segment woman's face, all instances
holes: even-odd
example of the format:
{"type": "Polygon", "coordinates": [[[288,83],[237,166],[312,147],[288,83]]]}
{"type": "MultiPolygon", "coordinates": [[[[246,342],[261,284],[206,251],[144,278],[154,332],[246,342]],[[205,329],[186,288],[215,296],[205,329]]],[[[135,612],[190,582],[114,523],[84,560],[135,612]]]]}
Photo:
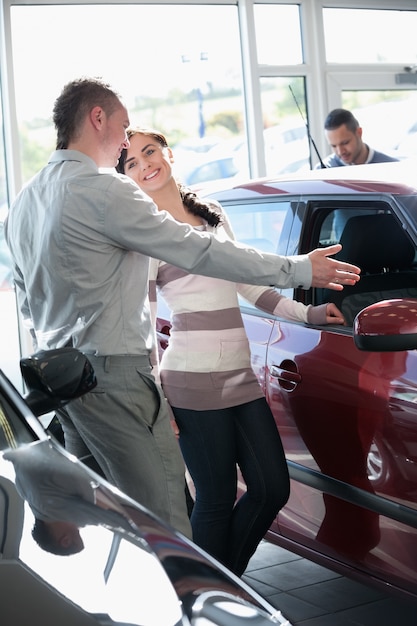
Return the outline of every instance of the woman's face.
{"type": "Polygon", "coordinates": [[[140,187],[146,193],[150,195],[154,192],[160,190],[172,177],[172,164],[173,160],[171,148],[163,147],[154,137],[137,133],[130,138],[130,146],[127,151],[127,155],[124,168],[124,173],[133,179],[140,187]]]}

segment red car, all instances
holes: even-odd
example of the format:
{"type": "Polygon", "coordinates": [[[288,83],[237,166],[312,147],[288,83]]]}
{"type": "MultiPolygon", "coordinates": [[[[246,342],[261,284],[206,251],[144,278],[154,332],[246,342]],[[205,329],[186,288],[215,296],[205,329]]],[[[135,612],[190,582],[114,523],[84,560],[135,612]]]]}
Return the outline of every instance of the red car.
{"type": "MultiPolygon", "coordinates": [[[[287,255],[306,253],[314,248],[340,242],[344,245],[339,257],[362,267],[362,277],[356,287],[347,287],[341,292],[319,289],[282,291],[288,296],[313,305],[333,300],[344,313],[347,326],[316,326],[292,322],[265,314],[242,301],[240,305],[251,346],[253,366],[271,407],[282,438],[292,480],[290,500],[271,525],[267,539],[334,570],[417,600],[417,354],[413,349],[417,344],[408,327],[405,340],[401,328],[411,314],[416,334],[417,284],[417,203],[416,162],[404,162],[337,168],[300,173],[290,177],[252,181],[206,195],[219,200],[229,215],[237,239],[269,252],[287,255]],[[383,343],[359,350],[354,338],[354,321],[359,312],[375,302],[402,299],[408,300],[395,313],[398,335],[388,350],[383,343]]],[[[377,310],[372,316],[372,335],[384,334],[389,312],[377,310]]],[[[169,328],[168,315],[161,313],[159,331],[162,348],[167,345],[169,328]]]]}

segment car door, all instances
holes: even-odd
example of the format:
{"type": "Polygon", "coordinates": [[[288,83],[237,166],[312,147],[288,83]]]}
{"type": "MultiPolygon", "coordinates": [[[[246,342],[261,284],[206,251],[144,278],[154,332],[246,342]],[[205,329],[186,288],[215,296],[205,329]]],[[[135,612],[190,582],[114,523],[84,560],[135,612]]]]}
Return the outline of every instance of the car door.
{"type": "MultiPolygon", "coordinates": [[[[290,499],[271,527],[271,533],[279,542],[323,556],[389,580],[403,588],[417,589],[417,578],[414,565],[417,559],[416,538],[417,504],[416,491],[413,486],[416,464],[417,407],[411,398],[417,398],[417,380],[414,353],[368,353],[359,351],[354,345],[351,326],[313,326],[265,316],[244,305],[242,311],[252,350],[254,367],[275,417],[282,439],[292,478],[290,499]],[[395,515],[399,503],[405,507],[405,516],[395,515]]],[[[276,250],[284,254],[295,254],[338,241],[344,225],[350,217],[392,213],[395,207],[387,201],[376,206],[375,197],[350,199],[342,198],[298,201],[291,219],[281,231],[276,250]]],[[[326,293],[319,289],[306,291],[288,290],[285,294],[309,304],[321,304],[326,293]]]]}
{"type": "MultiPolygon", "coordinates": [[[[404,585],[415,585],[417,578],[404,572],[411,572],[417,556],[414,529],[405,529],[401,521],[391,519],[371,507],[376,503],[383,510],[387,499],[416,509],[416,498],[411,487],[415,474],[415,450],[417,415],[415,404],[407,402],[406,391],[417,397],[417,378],[413,377],[415,355],[404,352],[386,353],[368,353],[357,350],[352,340],[351,326],[318,328],[300,327],[277,321],[275,334],[281,338],[278,342],[270,342],[268,349],[266,391],[272,406],[277,403],[285,407],[286,425],[278,422],[288,459],[310,471],[308,485],[300,479],[293,489],[289,505],[278,518],[279,533],[331,556],[357,562],[360,568],[375,571],[375,550],[383,556],[376,567],[382,577],[404,578],[404,585]],[[372,459],[385,468],[376,480],[369,467],[372,459]],[[294,381],[292,389],[288,389],[288,378],[291,374],[294,381]],[[400,421],[402,446],[398,442],[400,421]],[[351,501],[341,498],[347,491],[351,501]],[[363,501],[367,506],[357,506],[363,501]]],[[[372,198],[342,199],[300,203],[303,215],[300,233],[300,252],[338,241],[342,237],[343,227],[352,216],[373,221],[383,213],[392,214],[394,207],[390,202],[378,203],[372,198]],[[331,217],[332,229],[328,228],[331,217]]],[[[324,298],[320,290],[311,290],[305,301],[319,304],[324,298]]],[[[374,296],[382,298],[402,295],[389,290],[374,296]]],[[[361,305],[365,306],[368,293],[361,293],[361,305]]],[[[395,287],[401,282],[398,272],[395,277],[395,287]]]]}

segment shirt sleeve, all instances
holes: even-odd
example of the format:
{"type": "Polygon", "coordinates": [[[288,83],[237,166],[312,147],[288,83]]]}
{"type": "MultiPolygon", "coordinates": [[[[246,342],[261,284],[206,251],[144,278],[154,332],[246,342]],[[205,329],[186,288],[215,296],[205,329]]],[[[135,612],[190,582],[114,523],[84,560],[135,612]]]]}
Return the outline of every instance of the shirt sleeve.
{"type": "Polygon", "coordinates": [[[24,280],[17,266],[14,266],[13,270],[14,282],[15,284],[18,307],[21,313],[23,327],[27,330],[31,337],[34,351],[38,349],[37,339],[32,319],[24,280]]]}
{"type": "MultiPolygon", "coordinates": [[[[299,302],[293,300],[282,295],[275,288],[249,285],[240,283],[237,286],[238,293],[246,300],[258,308],[268,313],[294,321],[307,322],[308,311],[309,307],[299,302]]],[[[223,211],[223,226],[227,234],[231,239],[235,240],[235,238],[230,222],[223,211]]]]}
{"type": "Polygon", "coordinates": [[[192,273],[215,277],[234,282],[241,282],[286,288],[297,287],[308,289],[311,285],[312,277],[312,267],[308,254],[288,257],[265,253],[230,240],[220,241],[210,233],[195,231],[192,226],[176,222],[167,211],[158,211],[156,206],[127,176],[111,174],[113,184],[108,187],[108,205],[105,209],[104,223],[105,233],[112,241],[127,249],[134,250],[148,256],[158,258],[192,273]]]}
{"type": "MultiPolygon", "coordinates": [[[[262,287],[244,284],[237,284],[238,292],[241,296],[258,308],[278,317],[282,317],[291,321],[319,324],[326,324],[326,305],[322,305],[314,307],[286,297],[281,294],[274,288],[262,287]]],[[[235,239],[233,231],[230,222],[223,211],[224,220],[223,226],[228,235],[231,239],[235,239]]]]}

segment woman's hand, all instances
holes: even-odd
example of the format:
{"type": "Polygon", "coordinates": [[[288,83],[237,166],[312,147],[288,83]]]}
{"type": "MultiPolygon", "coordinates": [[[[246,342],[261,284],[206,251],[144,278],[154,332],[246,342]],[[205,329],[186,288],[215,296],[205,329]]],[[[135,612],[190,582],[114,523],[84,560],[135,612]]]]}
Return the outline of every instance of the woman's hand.
{"type": "Polygon", "coordinates": [[[345,319],[342,313],[334,303],[328,303],[326,307],[326,324],[339,324],[346,325],[345,319]]]}
{"type": "Polygon", "coordinates": [[[177,439],[179,438],[179,428],[174,418],[172,417],[170,420],[172,429],[173,429],[174,434],[177,439]]]}

